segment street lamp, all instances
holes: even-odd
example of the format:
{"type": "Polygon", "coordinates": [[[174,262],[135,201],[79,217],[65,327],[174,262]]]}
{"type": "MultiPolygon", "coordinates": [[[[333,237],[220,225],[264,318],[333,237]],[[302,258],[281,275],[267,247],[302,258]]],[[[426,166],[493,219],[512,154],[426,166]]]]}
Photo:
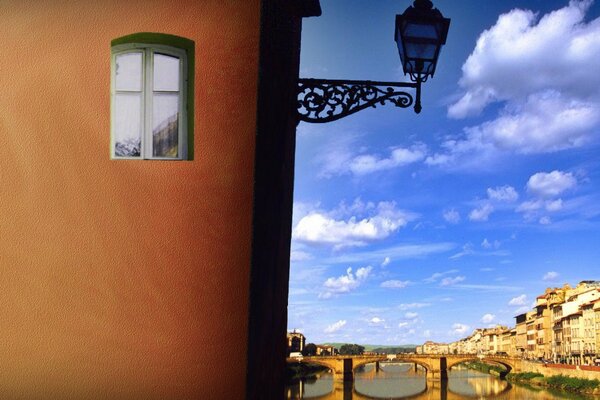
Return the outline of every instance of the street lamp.
{"type": "Polygon", "coordinates": [[[408,7],[403,14],[396,16],[395,37],[404,73],[409,75],[411,82],[388,82],[347,80],[299,79],[297,112],[299,120],[314,123],[322,123],[334,121],[364,109],[388,102],[402,108],[407,108],[414,104],[414,111],[418,114],[421,110],[421,84],[434,74],[441,48],[445,44],[450,23],[450,19],[443,17],[440,11],[433,7],[432,1],[427,0],[415,0],[412,6],[408,7]],[[396,88],[405,88],[416,89],[415,98],[409,93],[396,88]]]}

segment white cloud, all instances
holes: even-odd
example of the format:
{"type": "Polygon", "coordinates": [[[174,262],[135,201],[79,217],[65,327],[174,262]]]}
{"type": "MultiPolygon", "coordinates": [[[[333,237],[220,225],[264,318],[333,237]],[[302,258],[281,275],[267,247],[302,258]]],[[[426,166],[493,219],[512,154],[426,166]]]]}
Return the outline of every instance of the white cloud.
{"type": "Polygon", "coordinates": [[[573,188],[577,185],[577,181],[573,174],[555,170],[549,173],[541,172],[535,174],[530,177],[527,183],[527,189],[534,195],[544,198],[556,197],[567,190],[573,188]]]}
{"type": "Polygon", "coordinates": [[[489,215],[494,211],[494,207],[491,204],[487,203],[485,204],[479,208],[475,209],[473,209],[469,215],[469,219],[472,221],[480,222],[481,221],[487,221],[489,217],[489,215]]]}
{"type": "Polygon", "coordinates": [[[295,261],[304,261],[309,260],[313,258],[311,254],[303,251],[297,250],[292,250],[290,254],[290,261],[294,262],[295,261]]]}
{"type": "Polygon", "coordinates": [[[474,253],[473,247],[472,243],[465,243],[467,244],[463,245],[462,250],[459,252],[449,257],[451,259],[457,259],[467,255],[475,254],[474,253]]]}
{"type": "MultiPolygon", "coordinates": [[[[421,144],[416,144],[408,148],[403,148],[399,147],[391,149],[390,157],[384,158],[377,155],[369,154],[358,155],[348,162],[348,171],[356,176],[360,176],[383,170],[387,170],[413,163],[423,160],[427,153],[427,149],[425,145],[421,144]]],[[[341,168],[340,173],[348,172],[341,168]]]]}
{"type": "Polygon", "coordinates": [[[404,244],[386,248],[362,252],[355,252],[342,254],[327,258],[320,259],[321,262],[327,264],[343,264],[366,263],[378,263],[383,258],[388,255],[395,260],[400,259],[422,258],[433,254],[445,252],[453,249],[456,246],[452,243],[431,243],[409,244],[404,244]]]}
{"type": "Polygon", "coordinates": [[[391,261],[390,257],[385,257],[385,258],[381,264],[381,267],[385,267],[385,266],[389,265],[389,264],[391,261]]]}
{"type": "Polygon", "coordinates": [[[547,272],[543,277],[543,280],[546,281],[552,281],[556,280],[559,276],[559,273],[558,273],[554,271],[549,271],[551,272],[547,272]]]}
{"type": "Polygon", "coordinates": [[[552,212],[559,211],[563,208],[563,204],[562,199],[556,199],[558,200],[550,201],[546,202],[546,206],[545,206],[547,211],[552,212]]]}
{"type": "Polygon", "coordinates": [[[347,293],[358,288],[368,277],[373,267],[369,266],[360,268],[353,275],[352,268],[348,268],[345,275],[340,276],[336,278],[332,277],[329,278],[323,283],[324,291],[318,295],[320,296],[318,297],[326,299],[338,294],[347,293]]]}
{"type": "Polygon", "coordinates": [[[334,333],[338,331],[343,327],[346,325],[347,321],[345,320],[340,320],[330,325],[325,328],[324,332],[329,334],[334,333]]]}
{"type": "Polygon", "coordinates": [[[452,325],[452,329],[451,334],[458,335],[462,335],[466,334],[469,329],[469,326],[461,323],[455,323],[452,325]]]}
{"type": "Polygon", "coordinates": [[[548,225],[552,223],[552,222],[551,218],[547,216],[544,216],[539,219],[539,223],[542,225],[548,225]]]}
{"type": "Polygon", "coordinates": [[[410,322],[400,322],[398,325],[399,328],[404,328],[410,325],[410,322]]]}
{"type": "Polygon", "coordinates": [[[370,321],[371,324],[377,325],[382,323],[386,321],[385,320],[381,318],[377,317],[373,317],[370,321]]]}
{"type": "Polygon", "coordinates": [[[369,242],[384,239],[402,227],[415,218],[413,214],[396,209],[394,202],[380,202],[375,210],[371,210],[372,215],[364,218],[353,216],[346,220],[338,219],[325,212],[313,211],[302,217],[293,230],[293,238],[297,241],[312,244],[323,244],[332,245],[337,249],[345,247],[364,246],[369,242]]]}
{"type": "Polygon", "coordinates": [[[597,72],[600,58],[600,19],[586,21],[586,14],[593,0],[571,0],[567,6],[541,16],[529,10],[515,9],[500,16],[495,24],[481,34],[472,53],[462,67],[462,76],[459,83],[463,91],[460,99],[449,107],[448,115],[456,119],[478,114],[491,103],[500,103],[499,112],[495,118],[464,130],[463,135],[444,141],[441,151],[428,157],[426,163],[439,165],[460,162],[473,166],[502,153],[516,153],[527,154],[552,152],[583,146],[598,139],[600,120],[600,76],[597,72]]]}
{"type": "Polygon", "coordinates": [[[451,286],[461,282],[465,280],[466,278],[463,276],[457,276],[452,278],[450,277],[445,278],[440,282],[440,286],[451,286]]]}
{"type": "Polygon", "coordinates": [[[399,305],[398,307],[399,309],[405,311],[403,310],[417,309],[427,307],[432,305],[429,303],[421,303],[415,302],[417,303],[404,303],[399,305]]]}
{"type": "Polygon", "coordinates": [[[527,298],[528,297],[524,294],[521,295],[511,299],[508,304],[512,306],[523,306],[527,304],[528,303],[527,298]]]}
{"type": "Polygon", "coordinates": [[[457,224],[460,220],[461,218],[459,212],[454,209],[449,209],[451,210],[444,211],[443,216],[446,221],[453,224],[457,224]]]}
{"type": "Polygon", "coordinates": [[[517,200],[519,196],[516,190],[512,186],[506,185],[501,187],[491,188],[487,188],[487,194],[489,199],[502,202],[513,202],[517,200]]]}
{"type": "Polygon", "coordinates": [[[584,22],[585,14],[592,3],[592,0],[576,1],[570,1],[568,6],[552,12],[539,19],[537,14],[529,10],[515,9],[505,14],[500,15],[495,25],[481,34],[474,50],[463,66],[463,74],[459,84],[466,90],[463,98],[449,108],[449,115],[458,118],[479,113],[484,107],[493,102],[522,97],[530,93],[548,89],[558,90],[584,97],[594,94],[592,88],[600,87],[600,79],[589,65],[597,65],[597,56],[600,52],[600,42],[597,38],[600,27],[597,20],[588,23],[584,22]]]}
{"type": "Polygon", "coordinates": [[[485,324],[489,324],[493,322],[494,321],[496,317],[494,314],[488,313],[484,315],[483,315],[481,319],[481,322],[485,324]]]}
{"type": "Polygon", "coordinates": [[[485,237],[481,244],[481,248],[482,247],[485,249],[489,249],[493,248],[498,249],[501,245],[501,244],[498,240],[494,240],[493,242],[488,241],[487,237],[486,239],[485,237]]]}
{"type": "Polygon", "coordinates": [[[410,281],[392,280],[387,280],[389,281],[382,282],[380,286],[384,288],[396,288],[396,289],[400,288],[404,288],[408,286],[411,282],[410,281]]]}
{"type": "Polygon", "coordinates": [[[404,315],[405,318],[408,319],[412,319],[410,320],[417,318],[419,314],[415,312],[406,312],[404,315]]]}
{"type": "Polygon", "coordinates": [[[442,272],[437,272],[433,274],[428,278],[424,279],[423,281],[427,283],[431,283],[435,282],[444,276],[451,274],[457,273],[459,271],[456,269],[451,269],[453,270],[449,270],[442,272]]]}

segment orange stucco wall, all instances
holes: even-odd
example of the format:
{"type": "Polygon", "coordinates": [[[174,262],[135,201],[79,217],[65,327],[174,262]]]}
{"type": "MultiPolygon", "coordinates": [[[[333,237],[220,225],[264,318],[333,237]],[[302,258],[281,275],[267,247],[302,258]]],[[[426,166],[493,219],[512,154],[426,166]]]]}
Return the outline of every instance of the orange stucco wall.
{"type": "Polygon", "coordinates": [[[258,0],[134,1],[5,0],[0,2],[0,397],[30,398],[182,398],[231,399],[244,398],[256,100],[260,8],[258,0]],[[110,100],[110,41],[117,37],[143,31],[168,33],[191,39],[196,43],[195,102],[195,161],[184,162],[144,161],[113,161],[109,160],[110,100]]]}

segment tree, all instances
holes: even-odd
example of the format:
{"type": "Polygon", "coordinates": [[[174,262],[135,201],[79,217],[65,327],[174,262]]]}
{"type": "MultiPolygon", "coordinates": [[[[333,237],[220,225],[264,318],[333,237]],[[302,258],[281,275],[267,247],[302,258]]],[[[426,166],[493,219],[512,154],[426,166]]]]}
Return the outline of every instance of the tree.
{"type": "Polygon", "coordinates": [[[340,355],[361,355],[363,354],[365,349],[364,347],[357,344],[345,344],[340,347],[339,352],[340,355]]]}
{"type": "Polygon", "coordinates": [[[316,354],[317,348],[315,344],[313,343],[309,343],[305,345],[303,352],[302,352],[304,356],[315,356],[316,354]]]}

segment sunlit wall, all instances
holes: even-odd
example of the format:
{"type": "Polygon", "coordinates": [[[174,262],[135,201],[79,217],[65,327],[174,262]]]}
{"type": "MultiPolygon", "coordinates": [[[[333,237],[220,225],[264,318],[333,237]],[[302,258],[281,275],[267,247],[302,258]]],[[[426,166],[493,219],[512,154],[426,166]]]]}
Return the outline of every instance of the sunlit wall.
{"type": "Polygon", "coordinates": [[[243,398],[245,376],[247,320],[259,26],[259,0],[143,1],[5,1],[0,2],[0,397],[75,398],[243,398]],[[196,42],[194,161],[110,161],[110,40],[143,31],[170,33],[196,42]]]}

